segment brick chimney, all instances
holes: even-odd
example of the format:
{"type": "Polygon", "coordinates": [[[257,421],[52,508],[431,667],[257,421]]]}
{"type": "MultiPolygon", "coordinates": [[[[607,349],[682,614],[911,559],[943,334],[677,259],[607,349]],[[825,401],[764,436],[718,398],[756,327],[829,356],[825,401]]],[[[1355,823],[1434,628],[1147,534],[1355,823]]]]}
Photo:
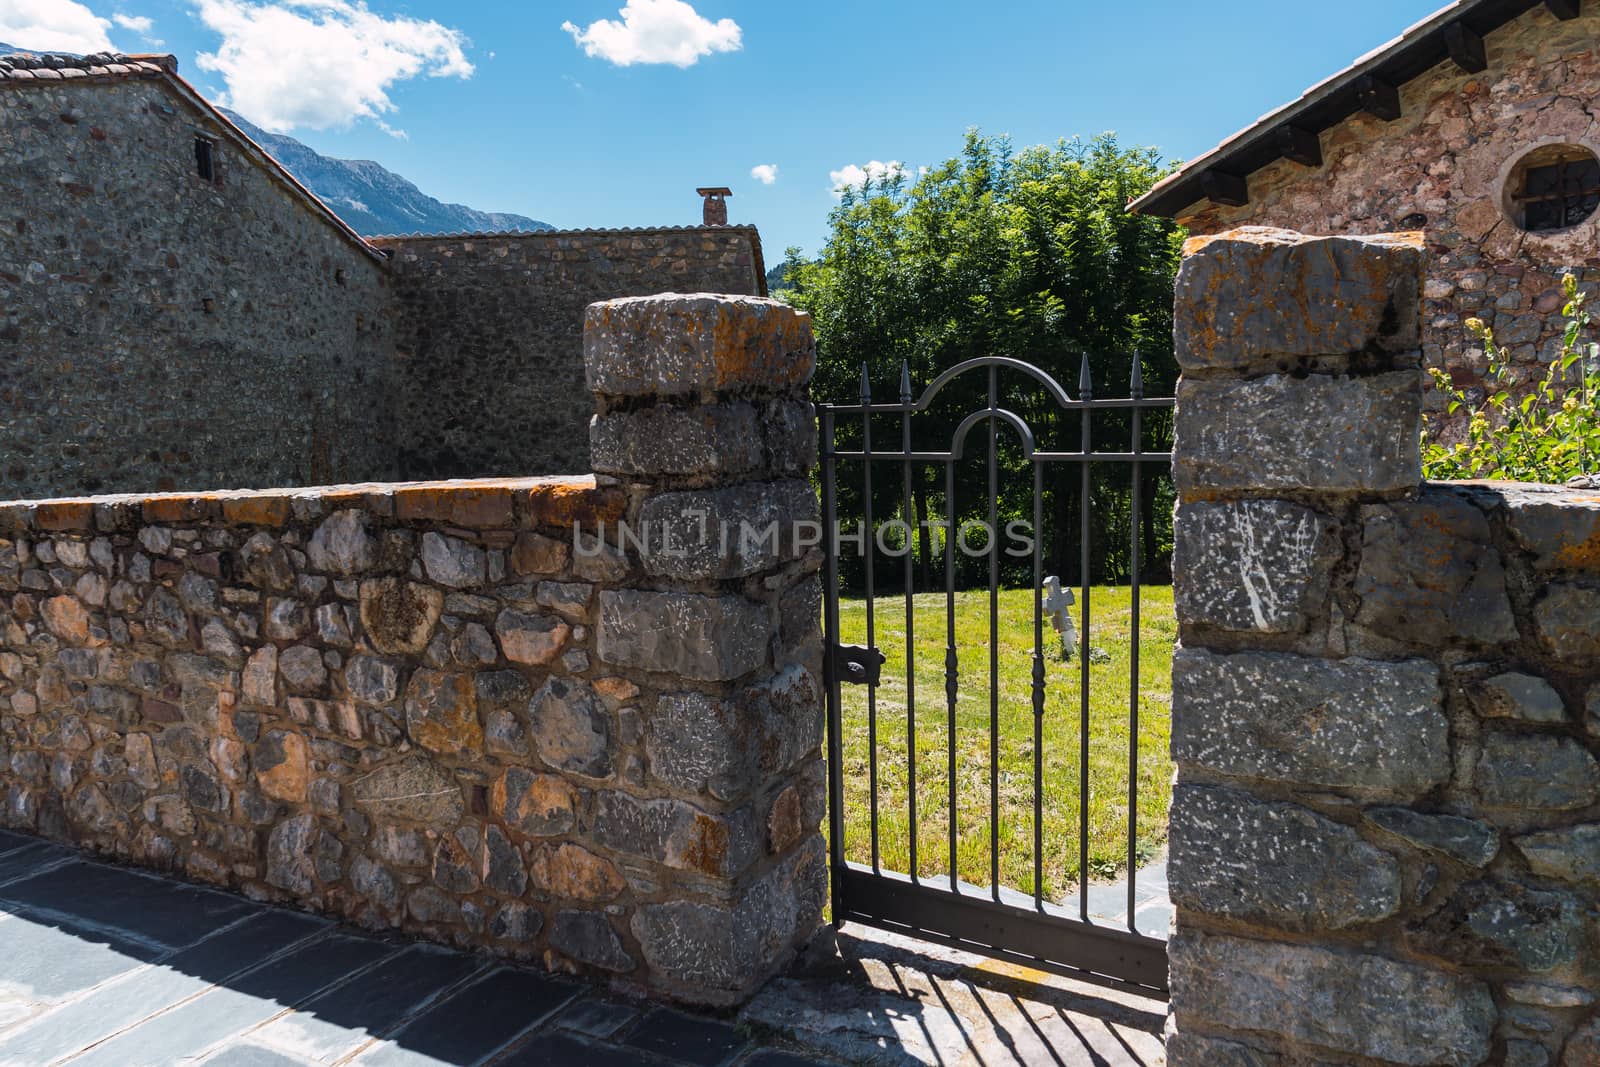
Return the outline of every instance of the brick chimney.
{"type": "Polygon", "coordinates": [[[697,193],[704,197],[703,214],[703,224],[707,226],[728,226],[728,214],[725,198],[732,195],[732,190],[724,187],[704,187],[697,189],[697,193]]]}

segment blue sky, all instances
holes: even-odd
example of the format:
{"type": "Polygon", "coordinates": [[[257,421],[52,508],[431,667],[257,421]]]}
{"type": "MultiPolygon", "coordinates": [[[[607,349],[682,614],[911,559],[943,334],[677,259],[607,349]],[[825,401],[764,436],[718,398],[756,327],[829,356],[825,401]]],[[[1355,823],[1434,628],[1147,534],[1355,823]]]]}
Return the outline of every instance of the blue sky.
{"type": "Polygon", "coordinates": [[[968,126],[1011,135],[1019,145],[1115,130],[1126,144],[1156,145],[1171,159],[1197,154],[1434,10],[1443,0],[1351,0],[1325,5],[1263,0],[1148,0],[1139,4],[1052,0],[835,2],[831,0],[625,0],[565,0],[129,0],[0,0],[0,41],[43,49],[108,42],[121,51],[172,51],[186,78],[263,125],[289,133],[328,155],[375,159],[443,200],[535,216],[562,227],[680,224],[698,221],[697,185],[730,184],[732,221],[759,224],[772,263],[789,244],[815,251],[825,235],[835,173],[893,160],[913,168],[954,155],[968,126]],[[751,175],[758,165],[777,168],[771,185],[751,175]]]}

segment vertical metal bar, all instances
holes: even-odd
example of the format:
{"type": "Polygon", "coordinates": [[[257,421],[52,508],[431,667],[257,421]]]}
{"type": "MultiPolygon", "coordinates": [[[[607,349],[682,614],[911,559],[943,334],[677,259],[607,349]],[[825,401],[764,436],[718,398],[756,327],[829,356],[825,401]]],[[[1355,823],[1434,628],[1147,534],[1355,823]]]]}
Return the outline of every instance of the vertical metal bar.
{"type": "Polygon", "coordinates": [[[1130,607],[1131,611],[1129,733],[1127,922],[1129,930],[1136,932],[1138,799],[1140,692],[1141,493],[1141,463],[1137,457],[1142,451],[1142,410],[1137,403],[1143,400],[1142,357],[1135,352],[1130,381],[1130,397],[1135,403],[1131,410],[1132,434],[1131,453],[1136,457],[1131,464],[1131,513],[1130,607]]]}
{"type": "Polygon", "coordinates": [[[988,488],[989,510],[988,545],[989,563],[990,741],[990,835],[991,856],[990,873],[991,895],[996,902],[1000,901],[999,854],[999,659],[998,616],[999,552],[997,531],[998,520],[997,420],[994,413],[998,410],[997,369],[991,364],[988,375],[988,401],[990,414],[987,421],[989,442],[988,463],[988,488]]]}
{"type": "Polygon", "coordinates": [[[1042,758],[1043,742],[1042,727],[1045,709],[1045,667],[1043,654],[1042,553],[1043,526],[1042,521],[1042,480],[1043,464],[1036,459],[1033,463],[1033,551],[1034,647],[1032,661],[1032,703],[1034,718],[1033,745],[1034,764],[1033,771],[1034,895],[1036,908],[1043,912],[1043,841],[1042,816],[1043,762],[1042,758]]]}
{"type": "Polygon", "coordinates": [[[909,875],[913,883],[919,882],[918,843],[917,748],[915,720],[914,572],[915,514],[913,498],[913,468],[909,455],[912,449],[911,428],[912,398],[908,364],[903,360],[900,388],[900,403],[902,407],[902,450],[906,455],[903,464],[904,511],[906,530],[904,561],[906,690],[907,768],[909,824],[909,875]]]}
{"type": "MultiPolygon", "coordinates": [[[[875,540],[872,493],[871,394],[868,366],[863,362],[861,376],[861,396],[863,428],[862,464],[863,468],[863,501],[865,540],[863,545],[866,623],[866,647],[875,649],[874,563],[873,551],[875,540]]],[[[876,685],[869,681],[867,686],[871,863],[874,873],[880,873],[878,769],[877,758],[876,685]]]]}
{"type": "Polygon", "coordinates": [[[945,461],[945,542],[944,546],[947,622],[947,645],[945,653],[945,686],[947,709],[948,777],[948,840],[950,888],[953,893],[959,894],[958,856],[957,719],[958,677],[959,673],[956,643],[955,582],[955,554],[957,542],[955,479],[955,462],[952,458],[945,461]]]}
{"type": "Polygon", "coordinates": [[[839,590],[836,527],[836,470],[833,411],[829,405],[818,405],[822,474],[822,493],[823,545],[825,557],[824,620],[824,668],[828,725],[829,814],[831,869],[831,897],[834,926],[838,925],[845,906],[843,874],[846,868],[844,796],[843,792],[841,683],[833,650],[840,644],[838,594],[839,590]]]}
{"type": "MultiPolygon", "coordinates": [[[[1080,572],[1082,604],[1082,623],[1080,637],[1080,755],[1079,806],[1080,917],[1086,923],[1089,918],[1089,840],[1090,766],[1090,626],[1091,618],[1090,555],[1091,520],[1090,516],[1092,485],[1090,456],[1091,448],[1090,408],[1081,408],[1081,441],[1080,572]]],[[[1088,354],[1084,353],[1079,385],[1081,400],[1087,402],[1093,399],[1092,381],[1088,354]]]]}

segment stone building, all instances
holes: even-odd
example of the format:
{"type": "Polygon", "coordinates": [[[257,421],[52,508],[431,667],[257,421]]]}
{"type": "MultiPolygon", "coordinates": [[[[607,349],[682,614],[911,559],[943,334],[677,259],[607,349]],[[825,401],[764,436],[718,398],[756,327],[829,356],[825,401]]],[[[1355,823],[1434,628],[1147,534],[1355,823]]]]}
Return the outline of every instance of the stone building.
{"type": "MultiPolygon", "coordinates": [[[[1590,284],[1600,279],[1600,139],[1592,108],[1600,89],[1600,6],[1572,0],[1458,0],[1175,172],[1132,206],[1137,211],[1174,217],[1199,236],[1247,225],[1280,226],[1318,235],[1423,230],[1431,259],[1425,285],[1424,353],[1428,365],[1447,368],[1459,385],[1473,387],[1486,369],[1480,343],[1471,340],[1463,323],[1474,315],[1492,325],[1498,340],[1511,348],[1520,380],[1533,379],[1559,346],[1562,327],[1560,275],[1569,270],[1590,284]]],[[[1430,389],[1430,405],[1443,403],[1430,389]]]]}
{"type": "MultiPolygon", "coordinates": [[[[0,57],[0,479],[0,499],[190,487],[262,487],[393,479],[563,473],[589,470],[581,332],[584,307],[596,300],[677,290],[765,295],[765,271],[757,230],[724,224],[667,228],[367,239],[358,234],[179,76],[172,56],[18,56],[0,57]]],[[[727,212],[719,195],[707,215],[727,212]]]]}

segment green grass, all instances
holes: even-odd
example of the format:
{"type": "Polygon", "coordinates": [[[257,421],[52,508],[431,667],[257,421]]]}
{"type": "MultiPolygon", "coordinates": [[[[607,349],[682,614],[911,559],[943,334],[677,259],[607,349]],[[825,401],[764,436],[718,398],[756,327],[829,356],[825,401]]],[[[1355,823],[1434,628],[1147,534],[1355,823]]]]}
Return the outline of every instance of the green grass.
{"type": "MultiPolygon", "coordinates": [[[[1128,587],[1097,587],[1092,590],[1092,643],[1110,658],[1090,666],[1089,868],[1092,879],[1111,878],[1127,866],[1131,611],[1128,587]]],[[[1003,590],[999,595],[999,872],[1001,885],[1032,894],[1034,886],[1034,717],[1032,709],[1033,598],[1030,590],[1003,590]]],[[[956,639],[959,667],[956,731],[957,869],[962,880],[990,885],[990,798],[989,594],[983,590],[956,594],[956,639]]],[[[1080,666],[1064,659],[1047,616],[1044,629],[1046,703],[1042,724],[1043,887],[1046,898],[1059,901],[1075,887],[1079,869],[1080,666]]],[[[949,877],[949,777],[945,686],[946,608],[944,593],[914,596],[916,764],[918,875],[949,877]]],[[[1169,756],[1170,670],[1176,631],[1170,587],[1144,587],[1141,592],[1137,860],[1152,856],[1165,842],[1172,769],[1169,756]]],[[[887,658],[876,694],[879,861],[884,870],[910,871],[905,597],[875,600],[875,644],[887,658]]],[[[843,694],[843,758],[847,857],[863,864],[871,861],[868,688],[846,685],[843,694]]],[[[866,643],[866,602],[850,599],[841,603],[841,639],[848,644],[866,643]]]]}

